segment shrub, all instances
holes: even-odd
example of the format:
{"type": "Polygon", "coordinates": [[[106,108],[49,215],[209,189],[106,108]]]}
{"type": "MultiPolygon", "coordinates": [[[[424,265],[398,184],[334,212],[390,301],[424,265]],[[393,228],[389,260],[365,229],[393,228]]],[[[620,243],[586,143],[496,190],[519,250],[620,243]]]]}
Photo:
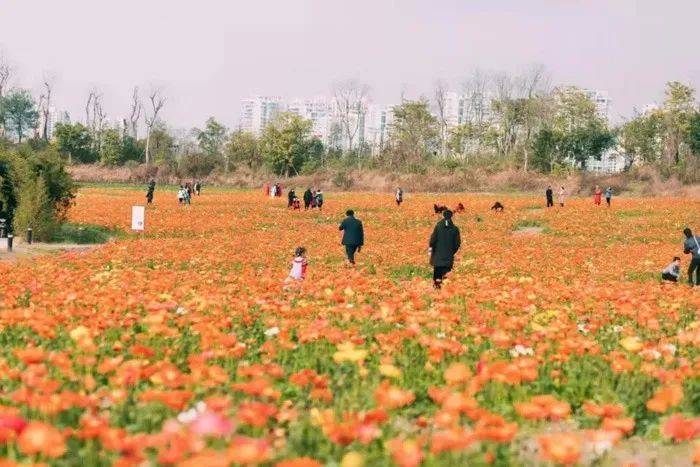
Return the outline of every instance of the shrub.
{"type": "Polygon", "coordinates": [[[84,244],[99,244],[106,243],[116,232],[105,227],[91,224],[72,224],[68,223],[61,226],[57,231],[52,239],[54,242],[84,244]]]}
{"type": "Polygon", "coordinates": [[[54,214],[54,208],[47,191],[46,185],[43,178],[34,178],[25,181],[19,194],[19,202],[15,213],[14,226],[14,232],[19,233],[24,233],[27,228],[32,228],[35,239],[42,241],[50,240],[54,235],[58,227],[58,223],[54,214]]]}

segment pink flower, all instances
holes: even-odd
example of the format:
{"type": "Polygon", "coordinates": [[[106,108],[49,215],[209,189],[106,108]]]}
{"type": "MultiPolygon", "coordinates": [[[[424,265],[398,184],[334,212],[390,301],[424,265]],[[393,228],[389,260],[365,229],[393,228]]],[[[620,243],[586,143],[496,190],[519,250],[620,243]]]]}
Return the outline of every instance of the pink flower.
{"type": "Polygon", "coordinates": [[[219,414],[209,411],[205,411],[205,412],[198,414],[196,418],[190,423],[189,428],[190,432],[202,436],[215,436],[222,437],[230,434],[233,430],[233,424],[230,420],[219,414]]]}
{"type": "Polygon", "coordinates": [[[13,431],[17,434],[21,433],[27,425],[27,421],[21,417],[14,415],[0,415],[0,429],[5,428],[13,431]]]}

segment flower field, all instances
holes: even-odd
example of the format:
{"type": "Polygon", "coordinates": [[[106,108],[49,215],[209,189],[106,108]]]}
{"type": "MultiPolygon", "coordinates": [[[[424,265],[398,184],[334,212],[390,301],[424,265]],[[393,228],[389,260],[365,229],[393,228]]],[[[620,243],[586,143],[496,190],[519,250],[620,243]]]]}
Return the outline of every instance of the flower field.
{"type": "Polygon", "coordinates": [[[681,249],[683,227],[698,227],[699,201],[682,199],[613,199],[613,208],[595,207],[591,199],[572,199],[564,209],[543,210],[544,199],[505,195],[503,215],[488,211],[495,197],[412,195],[397,209],[390,194],[327,194],[323,213],[287,211],[285,199],[270,200],[259,193],[206,189],[189,207],[178,206],[174,193],[156,189],[155,205],[146,209],[146,233],[129,233],[131,205],[143,203],[144,191],[125,188],[82,188],[70,220],[118,228],[126,232],[113,242],[90,251],[41,256],[0,263],[0,427],[0,464],[45,463],[50,465],[327,466],[548,465],[559,464],[690,465],[700,457],[700,342],[699,294],[687,286],[659,283],[659,272],[681,249]],[[454,217],[463,237],[455,268],[441,291],[433,291],[426,243],[437,218],[431,211],[434,201],[453,205],[463,201],[467,212],[454,217]],[[364,222],[366,239],[355,270],[346,268],[337,227],[348,207],[364,222]],[[309,270],[306,282],[284,286],[295,246],[308,248],[309,270]]]}

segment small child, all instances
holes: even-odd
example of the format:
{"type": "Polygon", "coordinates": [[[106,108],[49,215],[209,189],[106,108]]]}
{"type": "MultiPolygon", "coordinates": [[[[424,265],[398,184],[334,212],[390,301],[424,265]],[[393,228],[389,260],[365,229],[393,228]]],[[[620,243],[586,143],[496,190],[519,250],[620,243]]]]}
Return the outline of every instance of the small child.
{"type": "Polygon", "coordinates": [[[177,193],[178,202],[179,204],[183,204],[184,200],[184,189],[182,185],[181,184],[177,193]]]}
{"type": "Polygon", "coordinates": [[[667,281],[674,282],[678,282],[680,275],[680,257],[675,256],[673,260],[662,272],[662,280],[667,281]]]}
{"type": "Polygon", "coordinates": [[[294,197],[292,205],[293,205],[293,210],[300,210],[301,203],[298,197],[294,197]]]}
{"type": "Polygon", "coordinates": [[[306,274],[307,268],[308,263],[306,257],[306,249],[303,247],[297,247],[294,254],[294,258],[292,262],[292,266],[287,280],[295,280],[300,281],[304,280],[306,274]]]}

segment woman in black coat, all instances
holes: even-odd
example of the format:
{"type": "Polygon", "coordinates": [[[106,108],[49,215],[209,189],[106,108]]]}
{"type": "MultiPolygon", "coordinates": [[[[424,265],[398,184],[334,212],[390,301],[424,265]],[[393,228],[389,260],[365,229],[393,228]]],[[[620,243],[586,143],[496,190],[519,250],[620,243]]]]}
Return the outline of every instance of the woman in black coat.
{"type": "Polygon", "coordinates": [[[443,219],[436,225],[429,242],[429,247],[431,264],[434,268],[433,275],[434,285],[436,289],[440,288],[443,280],[447,274],[451,271],[454,264],[454,256],[459,249],[461,244],[460,232],[458,228],[452,221],[452,212],[446,209],[443,213],[443,219]]]}

